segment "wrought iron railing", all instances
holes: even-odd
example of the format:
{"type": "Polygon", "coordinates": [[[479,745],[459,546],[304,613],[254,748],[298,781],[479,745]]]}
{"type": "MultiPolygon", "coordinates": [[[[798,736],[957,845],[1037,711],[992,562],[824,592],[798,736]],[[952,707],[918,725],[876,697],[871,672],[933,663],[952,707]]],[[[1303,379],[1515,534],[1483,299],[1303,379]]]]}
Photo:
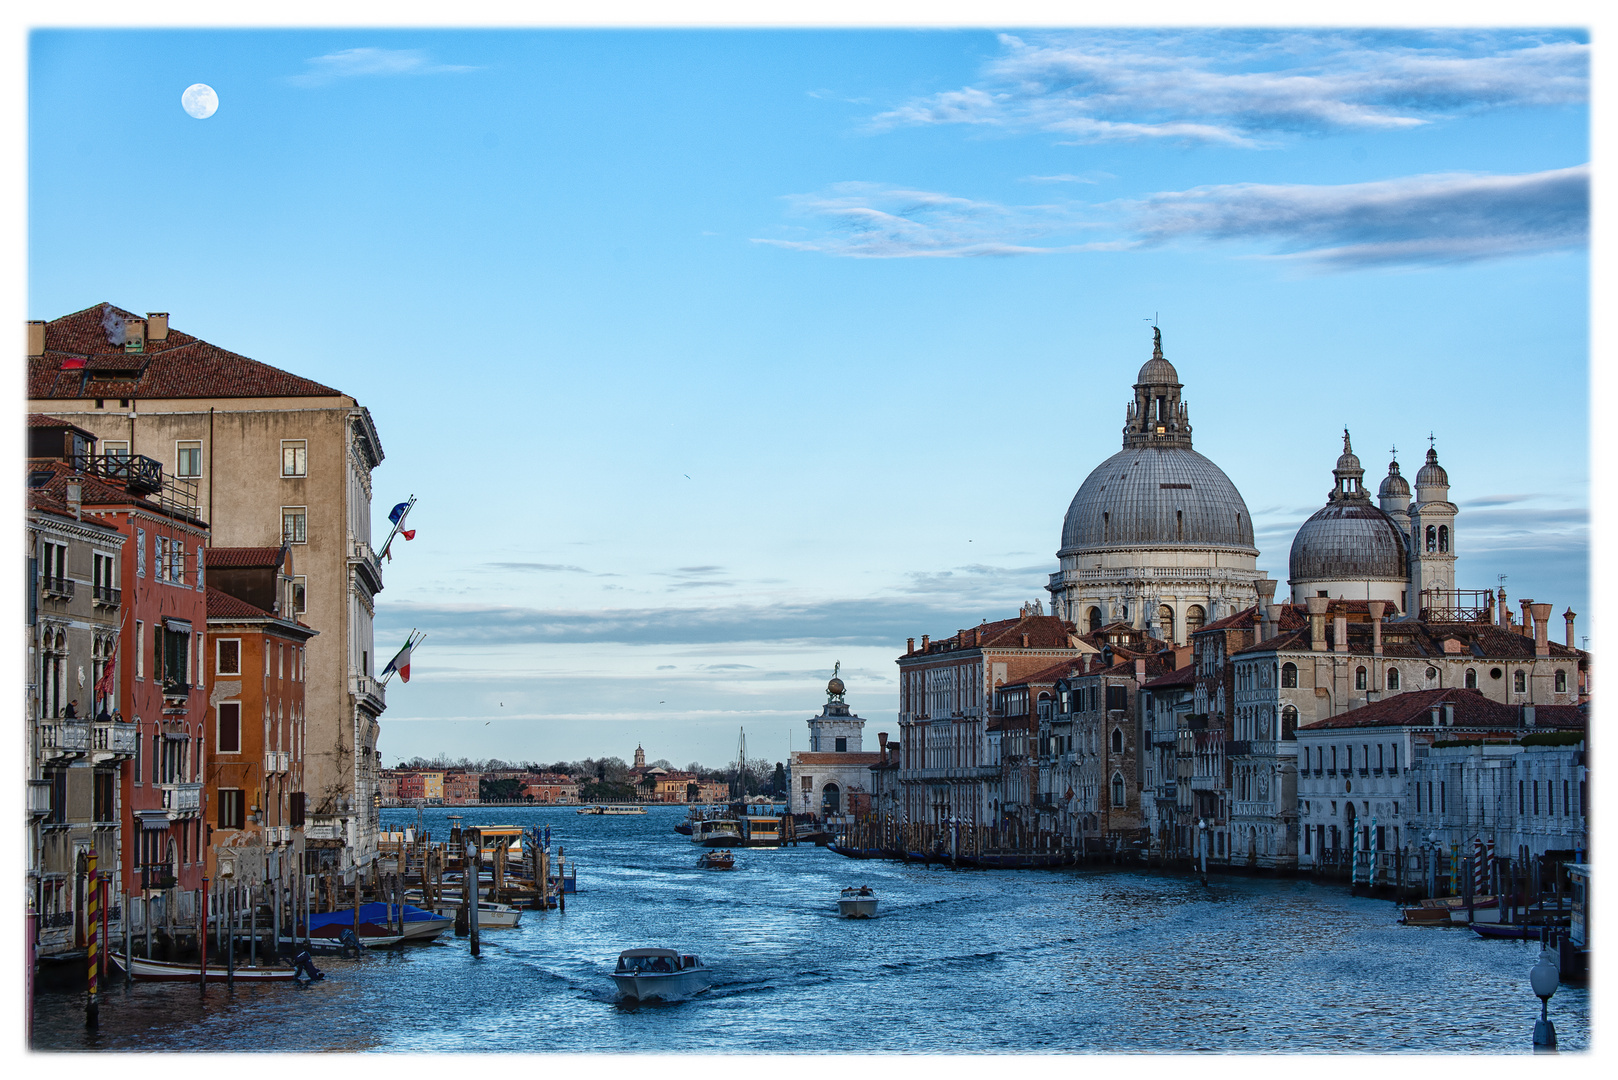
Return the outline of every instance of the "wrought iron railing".
{"type": "Polygon", "coordinates": [[[98,584],[93,586],[93,602],[99,605],[111,607],[119,606],[121,602],[121,589],[105,585],[98,584]]]}
{"type": "Polygon", "coordinates": [[[52,599],[70,600],[74,597],[76,582],[71,579],[60,577],[47,577],[42,579],[42,587],[45,597],[52,599]]]}

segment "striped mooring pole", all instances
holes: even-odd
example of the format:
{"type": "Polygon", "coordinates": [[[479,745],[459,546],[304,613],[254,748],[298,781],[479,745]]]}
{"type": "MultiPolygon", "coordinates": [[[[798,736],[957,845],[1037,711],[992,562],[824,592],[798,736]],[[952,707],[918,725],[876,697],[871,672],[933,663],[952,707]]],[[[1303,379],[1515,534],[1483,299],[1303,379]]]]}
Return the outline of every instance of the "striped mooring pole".
{"type": "Polygon", "coordinates": [[[100,950],[101,894],[101,884],[97,869],[97,853],[92,846],[87,852],[86,869],[87,878],[86,943],[88,990],[86,1013],[86,1028],[91,1031],[97,1030],[99,1021],[98,991],[101,960],[100,950]]]}
{"type": "Polygon", "coordinates": [[[1487,893],[1488,877],[1488,861],[1485,856],[1484,842],[1480,838],[1474,838],[1473,876],[1473,892],[1475,896],[1482,896],[1487,893]]]}

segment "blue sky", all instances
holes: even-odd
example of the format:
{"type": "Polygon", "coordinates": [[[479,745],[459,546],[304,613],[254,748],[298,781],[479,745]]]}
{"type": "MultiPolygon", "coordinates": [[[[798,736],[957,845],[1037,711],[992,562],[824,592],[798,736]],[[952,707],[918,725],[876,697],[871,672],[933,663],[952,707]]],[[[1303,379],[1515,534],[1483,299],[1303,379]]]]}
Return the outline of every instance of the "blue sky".
{"type": "Polygon", "coordinates": [[[1573,607],[1589,634],[1587,37],[1575,29],[1446,32],[1083,30],[36,31],[29,44],[29,318],[50,318],[102,301],[170,313],[177,328],[355,394],[374,413],[388,458],[377,474],[377,516],[413,492],[418,539],[399,548],[378,606],[379,653],[417,626],[429,633],[408,686],[393,684],[381,747],[388,762],[422,752],[551,760],[609,753],[722,763],[745,724],[751,753],[784,759],[839,659],[855,711],[895,732],[895,660],[907,636],[945,635],[1043,596],[1068,501],[1092,467],[1114,451],[1154,314],[1185,386],[1197,447],[1230,474],[1254,513],[1263,568],[1284,582],[1291,534],[1324,501],[1345,424],[1371,477],[1380,477],[1393,444],[1411,476],[1433,433],[1459,507],[1459,583],[1573,607]],[[219,92],[219,112],[199,122],[180,109],[180,92],[199,81],[219,92]]]}

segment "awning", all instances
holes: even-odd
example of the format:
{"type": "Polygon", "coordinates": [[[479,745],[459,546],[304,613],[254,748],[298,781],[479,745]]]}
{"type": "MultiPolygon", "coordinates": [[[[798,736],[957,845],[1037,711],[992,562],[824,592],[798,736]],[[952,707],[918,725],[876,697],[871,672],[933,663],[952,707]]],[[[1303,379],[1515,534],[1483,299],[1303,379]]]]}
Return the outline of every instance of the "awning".
{"type": "Polygon", "coordinates": [[[166,815],[162,817],[141,817],[141,828],[144,830],[166,830],[170,827],[170,822],[166,815]]]}
{"type": "Polygon", "coordinates": [[[164,617],[164,623],[166,628],[172,631],[184,633],[190,633],[192,630],[192,624],[187,620],[169,617],[164,617]]]}

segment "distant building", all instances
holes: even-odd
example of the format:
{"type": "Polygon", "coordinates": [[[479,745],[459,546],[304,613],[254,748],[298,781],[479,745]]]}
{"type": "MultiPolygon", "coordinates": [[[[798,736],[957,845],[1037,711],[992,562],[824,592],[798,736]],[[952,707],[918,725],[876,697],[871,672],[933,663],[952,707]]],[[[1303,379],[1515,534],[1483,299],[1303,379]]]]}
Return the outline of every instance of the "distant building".
{"type": "Polygon", "coordinates": [[[845,699],[846,686],[835,671],[827,686],[827,699],[820,712],[807,720],[809,735],[807,751],[792,751],[788,768],[789,808],[793,814],[810,815],[822,821],[851,813],[853,795],[869,798],[870,766],[880,760],[881,755],[863,750],[863,730],[866,720],[851,711],[845,699]]]}
{"type": "Polygon", "coordinates": [[[443,772],[442,787],[442,797],[444,805],[462,805],[475,804],[480,801],[480,785],[481,773],[465,769],[450,769],[443,772]]]}

